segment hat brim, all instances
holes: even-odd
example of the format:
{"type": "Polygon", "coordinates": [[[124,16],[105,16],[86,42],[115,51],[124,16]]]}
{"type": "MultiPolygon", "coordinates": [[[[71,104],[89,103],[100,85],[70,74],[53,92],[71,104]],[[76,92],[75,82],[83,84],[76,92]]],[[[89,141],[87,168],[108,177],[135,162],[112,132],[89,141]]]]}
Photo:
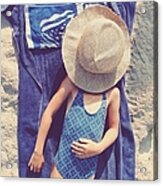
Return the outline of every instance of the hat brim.
{"type": "Polygon", "coordinates": [[[88,8],[84,11],[78,16],[77,16],[71,20],[67,26],[65,34],[63,39],[62,50],[62,55],[65,68],[69,77],[74,84],[78,87],[88,92],[97,93],[99,93],[107,90],[115,85],[122,77],[126,71],[130,63],[130,40],[127,28],[123,20],[110,9],[101,5],[97,5],[99,6],[95,6],[88,8]],[[89,22],[99,18],[105,18],[110,19],[116,22],[122,30],[124,34],[125,40],[125,51],[121,60],[119,64],[116,69],[111,72],[113,73],[105,74],[94,74],[89,72],[82,68],[82,66],[78,63],[76,58],[77,54],[77,48],[81,37],[84,30],[89,22]]]}

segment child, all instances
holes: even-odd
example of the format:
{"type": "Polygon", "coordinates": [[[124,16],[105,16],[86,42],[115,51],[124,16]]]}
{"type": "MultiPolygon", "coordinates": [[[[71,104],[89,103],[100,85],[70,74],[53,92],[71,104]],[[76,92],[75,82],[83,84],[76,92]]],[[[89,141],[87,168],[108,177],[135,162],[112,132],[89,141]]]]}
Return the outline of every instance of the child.
{"type": "Polygon", "coordinates": [[[54,164],[51,173],[51,177],[60,178],[77,178],[81,179],[94,178],[97,165],[98,155],[115,142],[118,135],[119,123],[120,96],[119,89],[115,86],[124,74],[130,62],[130,42],[128,33],[125,25],[121,18],[114,13],[108,8],[98,5],[85,10],[75,18],[68,24],[63,42],[62,52],[64,65],[68,75],[61,84],[58,90],[49,103],[42,117],[34,152],[31,157],[29,162],[30,170],[35,172],[39,172],[44,162],[43,151],[45,142],[53,117],[64,101],[67,99],[67,106],[61,138],[57,153],[54,159],[54,164]],[[106,119],[107,121],[107,130],[104,135],[104,129],[106,119]]]}

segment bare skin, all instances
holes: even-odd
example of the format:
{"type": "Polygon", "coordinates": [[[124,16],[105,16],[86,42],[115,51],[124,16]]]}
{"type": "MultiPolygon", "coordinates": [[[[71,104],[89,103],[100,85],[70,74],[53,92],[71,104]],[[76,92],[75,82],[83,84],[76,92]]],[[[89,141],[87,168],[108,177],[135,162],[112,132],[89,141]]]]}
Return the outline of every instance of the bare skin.
{"type": "MultiPolygon", "coordinates": [[[[54,95],[48,105],[43,114],[40,125],[34,151],[29,161],[28,165],[31,171],[40,172],[41,169],[44,163],[44,159],[43,154],[44,144],[50,127],[52,122],[52,118],[55,117],[55,114],[62,104],[68,98],[67,112],[71,105],[79,89],[72,83],[68,77],[66,77],[61,84],[58,90],[54,95]]],[[[91,157],[97,155],[101,153],[113,143],[114,143],[118,135],[119,123],[119,118],[120,96],[119,89],[115,87],[111,89],[107,92],[107,114],[109,115],[107,123],[108,123],[108,129],[103,137],[99,143],[95,142],[89,139],[81,138],[80,137],[79,142],[75,141],[71,144],[72,152],[80,159],[91,157]]],[[[84,102],[85,110],[90,113],[96,113],[101,105],[102,95],[98,94],[84,93],[84,102]]],[[[51,170],[51,177],[56,178],[62,178],[54,164],[51,170]]],[[[93,179],[94,176],[90,178],[93,179]]]]}

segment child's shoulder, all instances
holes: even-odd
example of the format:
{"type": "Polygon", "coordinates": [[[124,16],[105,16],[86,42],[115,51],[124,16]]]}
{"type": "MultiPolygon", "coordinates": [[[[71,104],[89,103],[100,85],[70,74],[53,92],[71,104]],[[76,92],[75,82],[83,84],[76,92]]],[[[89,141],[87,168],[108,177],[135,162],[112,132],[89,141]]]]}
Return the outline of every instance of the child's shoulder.
{"type": "Polygon", "coordinates": [[[106,92],[107,95],[114,96],[119,96],[120,95],[120,91],[118,87],[114,87],[110,89],[106,92]]]}
{"type": "Polygon", "coordinates": [[[112,101],[121,99],[120,98],[120,91],[118,87],[114,87],[112,88],[106,92],[108,103],[110,103],[112,101]]]}
{"type": "Polygon", "coordinates": [[[72,82],[68,76],[66,76],[62,83],[64,87],[65,87],[71,90],[72,92],[75,88],[76,90],[76,87],[73,82],[72,82]]]}

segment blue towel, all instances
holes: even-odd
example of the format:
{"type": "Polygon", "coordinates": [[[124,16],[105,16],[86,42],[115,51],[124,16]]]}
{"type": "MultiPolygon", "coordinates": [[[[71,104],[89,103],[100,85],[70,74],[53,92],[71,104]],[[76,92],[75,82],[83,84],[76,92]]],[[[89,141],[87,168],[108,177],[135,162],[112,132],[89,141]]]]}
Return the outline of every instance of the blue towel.
{"type": "Polygon", "coordinates": [[[24,10],[25,12],[26,32],[26,36],[29,48],[49,48],[54,47],[56,48],[61,47],[61,41],[65,28],[67,24],[73,16],[74,17],[77,13],[77,9],[75,3],[65,3],[63,7],[63,4],[47,5],[26,5],[24,10]]]}
{"type": "Polygon", "coordinates": [[[37,5],[25,5],[24,9],[25,17],[25,28],[27,44],[28,44],[28,48],[32,49],[33,48],[56,48],[61,47],[62,43],[62,37],[65,31],[65,29],[69,21],[78,14],[84,9],[90,6],[97,4],[98,3],[67,3],[61,4],[53,4],[41,5],[43,4],[37,5]]]}
{"type": "MultiPolygon", "coordinates": [[[[45,144],[44,155],[46,161],[42,170],[39,174],[34,173],[29,170],[27,165],[35,144],[39,124],[41,116],[51,97],[56,91],[60,83],[64,78],[66,74],[63,67],[62,57],[60,48],[36,49],[31,50],[28,48],[25,31],[24,5],[16,5],[12,11],[12,16],[9,20],[13,27],[13,37],[16,55],[17,55],[19,68],[19,81],[18,124],[18,159],[19,177],[49,177],[54,155],[56,154],[60,137],[64,115],[66,102],[59,111],[53,123],[45,144]]],[[[131,180],[135,179],[135,146],[133,133],[129,115],[128,107],[125,92],[125,80],[124,77],[118,83],[121,95],[120,120],[120,129],[119,136],[115,143],[102,154],[99,159],[95,179],[127,179],[131,180]]],[[[111,2],[104,3],[122,17],[126,23],[131,33],[134,16],[135,8],[135,2],[111,2]]]]}
{"type": "MultiPolygon", "coordinates": [[[[56,48],[61,47],[62,43],[62,37],[65,31],[65,29],[69,21],[83,10],[91,6],[98,4],[109,6],[107,2],[102,2],[100,3],[72,3],[58,4],[52,5],[54,4],[41,5],[43,4],[37,5],[25,5],[24,7],[25,21],[25,30],[26,34],[25,34],[28,46],[28,48],[32,49],[32,48],[36,49],[47,48],[56,48]]],[[[127,21],[128,24],[132,24],[131,23],[130,19],[127,15],[128,13],[133,12],[132,9],[126,9],[130,12],[125,12],[127,11],[122,9],[126,8],[120,4],[122,3],[111,3],[111,7],[120,15],[124,17],[127,21]],[[120,14],[122,13],[123,15],[120,14]]],[[[131,25],[127,26],[131,27],[131,25]]]]}

